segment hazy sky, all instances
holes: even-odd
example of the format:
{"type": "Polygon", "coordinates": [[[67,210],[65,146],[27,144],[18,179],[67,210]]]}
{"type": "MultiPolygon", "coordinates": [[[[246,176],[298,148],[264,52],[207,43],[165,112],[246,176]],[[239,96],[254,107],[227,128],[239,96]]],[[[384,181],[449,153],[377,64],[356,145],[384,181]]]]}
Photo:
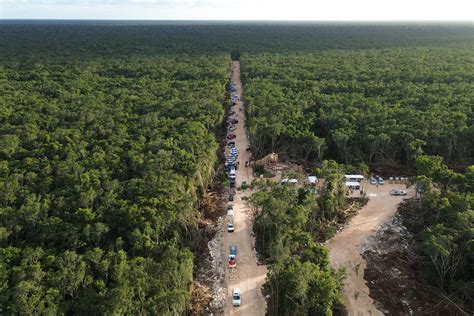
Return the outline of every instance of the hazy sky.
{"type": "Polygon", "coordinates": [[[0,18],[6,19],[11,18],[26,19],[30,18],[53,19],[140,19],[193,20],[455,20],[474,21],[474,0],[0,0],[0,18]]]}

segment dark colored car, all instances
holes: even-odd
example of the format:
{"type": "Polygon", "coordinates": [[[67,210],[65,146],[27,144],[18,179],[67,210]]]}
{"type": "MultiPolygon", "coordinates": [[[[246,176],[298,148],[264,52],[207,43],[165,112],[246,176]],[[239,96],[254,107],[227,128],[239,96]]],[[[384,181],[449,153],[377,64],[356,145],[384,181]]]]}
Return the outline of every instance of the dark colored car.
{"type": "Polygon", "coordinates": [[[230,148],[236,147],[235,146],[235,142],[229,142],[228,144],[227,142],[227,147],[230,148]]]}
{"type": "Polygon", "coordinates": [[[232,119],[230,122],[233,124],[237,124],[239,121],[236,119],[232,119]]]}
{"type": "Polygon", "coordinates": [[[235,244],[231,244],[229,248],[230,254],[231,255],[232,255],[236,256],[237,254],[237,246],[235,244]]]}
{"type": "Polygon", "coordinates": [[[235,139],[236,137],[236,135],[234,134],[229,134],[227,137],[227,139],[232,140],[230,139],[235,139]]]}
{"type": "Polygon", "coordinates": [[[232,201],[234,201],[234,195],[230,194],[229,193],[229,198],[227,199],[231,202],[232,201]]]}

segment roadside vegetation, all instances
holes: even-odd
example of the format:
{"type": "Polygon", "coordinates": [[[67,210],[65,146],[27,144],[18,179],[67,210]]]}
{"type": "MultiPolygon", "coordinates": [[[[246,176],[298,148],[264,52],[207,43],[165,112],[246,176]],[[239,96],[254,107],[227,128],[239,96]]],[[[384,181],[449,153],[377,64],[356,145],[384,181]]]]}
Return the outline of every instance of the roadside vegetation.
{"type": "Polygon", "coordinates": [[[474,55],[471,48],[460,46],[450,47],[424,48],[419,47],[352,50],[329,50],[315,53],[259,54],[242,54],[241,58],[245,88],[245,98],[248,104],[249,126],[253,152],[258,158],[274,152],[284,157],[307,163],[312,163],[326,159],[334,159],[341,163],[364,163],[370,166],[380,165],[412,167],[414,159],[423,153],[442,156],[448,164],[463,166],[474,159],[474,108],[474,55]]]}
{"type": "Polygon", "coordinates": [[[411,210],[405,222],[410,232],[414,233],[417,243],[415,249],[418,256],[416,264],[419,269],[418,277],[422,282],[438,289],[441,294],[441,306],[446,305],[457,313],[473,314],[474,308],[474,169],[474,165],[468,167],[465,173],[456,173],[448,168],[441,157],[423,156],[417,159],[416,166],[419,176],[416,180],[421,191],[419,203],[415,210],[411,210]]]}
{"type": "Polygon", "coordinates": [[[325,178],[324,184],[316,191],[313,186],[299,187],[278,184],[270,180],[257,180],[251,185],[258,191],[251,197],[251,204],[257,214],[254,221],[254,229],[256,240],[256,247],[269,269],[268,278],[264,291],[268,296],[268,313],[274,315],[331,315],[335,312],[341,312],[342,300],[341,293],[344,274],[343,270],[336,271],[330,267],[328,250],[319,243],[335,233],[337,218],[345,216],[344,212],[348,206],[347,191],[343,182],[344,167],[332,161],[325,161],[317,173],[325,178]]]}
{"type": "Polygon", "coordinates": [[[4,64],[0,72],[2,80],[2,93],[0,97],[0,314],[152,314],[156,315],[183,314],[188,310],[193,274],[194,258],[193,251],[200,241],[197,208],[200,196],[210,182],[217,159],[216,152],[218,145],[213,132],[221,125],[224,114],[223,102],[229,69],[229,58],[225,54],[210,56],[150,56],[146,57],[118,56],[103,58],[98,54],[92,60],[70,55],[67,66],[53,58],[43,64],[19,59],[20,63],[4,64]]]}
{"type": "Polygon", "coordinates": [[[472,39],[465,38],[463,42],[440,43],[437,47],[421,45],[414,40],[411,46],[398,43],[382,48],[367,40],[365,47],[348,47],[309,52],[302,50],[240,53],[252,152],[257,159],[276,152],[280,158],[310,167],[319,166],[318,175],[326,181],[316,197],[303,190],[273,184],[260,190],[252,199],[258,208],[254,226],[257,249],[270,264],[268,282],[265,288],[270,312],[278,315],[297,314],[305,315],[328,314],[339,310],[341,275],[333,270],[325,283],[330,287],[314,286],[322,276],[311,273],[326,268],[327,252],[319,256],[305,256],[312,248],[323,249],[316,243],[331,237],[335,232],[334,219],[342,216],[348,204],[341,179],[344,171],[352,170],[366,175],[374,169],[388,175],[394,170],[413,175],[421,168],[428,179],[417,179],[426,186],[426,195],[412,225],[418,225],[420,265],[419,280],[425,284],[436,284],[446,298],[441,304],[448,304],[451,300],[464,311],[472,311],[472,259],[474,251],[471,246],[473,221],[469,217],[472,212],[471,197],[467,192],[473,191],[461,177],[469,177],[470,169],[466,169],[474,160],[474,76],[472,39]],[[441,164],[439,159],[462,173],[457,174],[441,164]],[[438,155],[443,158],[429,159],[424,155],[438,155]],[[451,191],[457,184],[462,191],[451,191]],[[427,180],[437,172],[436,180],[427,180]],[[430,190],[431,183],[435,184],[437,190],[430,190]],[[443,207],[447,207],[452,211],[444,213],[443,207]],[[326,159],[332,159],[337,162],[322,162],[326,159]]]}
{"type": "MultiPolygon", "coordinates": [[[[447,164],[464,166],[474,159],[472,25],[385,25],[283,24],[247,23],[243,24],[155,25],[65,25],[40,22],[36,25],[0,25],[0,199],[0,314],[184,314],[189,310],[196,246],[201,241],[198,226],[200,196],[210,183],[217,161],[216,131],[223,125],[225,87],[229,80],[230,52],[241,59],[253,155],[258,158],[276,151],[283,157],[313,163],[328,159],[363,166],[388,163],[414,167],[414,160],[424,153],[441,155],[447,164]]],[[[331,223],[348,205],[341,182],[341,167],[337,163],[328,162],[318,171],[326,180],[319,197],[308,191],[271,184],[262,185],[251,201],[260,210],[254,222],[258,249],[270,265],[267,293],[269,314],[331,314],[341,303],[342,272],[331,270],[326,249],[318,243],[334,233],[331,223]]],[[[438,189],[430,191],[429,180],[420,206],[424,215],[423,238],[426,278],[461,303],[472,294],[472,257],[471,180],[462,182],[449,177],[425,174],[438,189]],[[438,264],[451,258],[460,259],[454,268],[439,271],[438,264]]]]}

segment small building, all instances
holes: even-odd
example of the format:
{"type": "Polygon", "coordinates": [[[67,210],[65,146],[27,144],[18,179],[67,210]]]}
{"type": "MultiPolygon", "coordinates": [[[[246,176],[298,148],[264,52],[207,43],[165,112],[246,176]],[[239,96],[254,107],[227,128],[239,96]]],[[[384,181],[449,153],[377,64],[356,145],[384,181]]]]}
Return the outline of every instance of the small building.
{"type": "Polygon", "coordinates": [[[361,184],[360,186],[360,182],[356,181],[346,181],[345,184],[346,187],[348,187],[353,190],[360,190],[361,184]]]}
{"type": "Polygon", "coordinates": [[[309,184],[314,185],[318,183],[318,178],[315,176],[308,176],[308,179],[307,177],[309,184]]]}
{"type": "Polygon", "coordinates": [[[345,177],[347,180],[348,181],[357,182],[355,181],[360,182],[365,178],[363,175],[355,175],[349,174],[351,175],[345,175],[345,177]]]}

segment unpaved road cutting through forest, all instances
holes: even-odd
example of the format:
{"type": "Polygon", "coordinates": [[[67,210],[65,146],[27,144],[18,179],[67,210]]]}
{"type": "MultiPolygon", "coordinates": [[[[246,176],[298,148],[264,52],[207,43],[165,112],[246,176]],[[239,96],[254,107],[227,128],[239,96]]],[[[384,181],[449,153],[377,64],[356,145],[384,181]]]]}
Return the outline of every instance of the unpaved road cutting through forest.
{"type": "MultiPolygon", "coordinates": [[[[374,235],[383,223],[388,221],[390,217],[394,215],[400,202],[402,201],[403,197],[395,196],[391,196],[389,192],[393,189],[405,189],[405,184],[385,184],[378,187],[371,185],[364,181],[364,185],[369,201],[367,205],[361,209],[357,215],[351,219],[349,224],[332,239],[329,242],[331,264],[336,268],[342,267],[346,267],[347,278],[344,283],[343,297],[349,315],[353,316],[378,315],[384,315],[374,306],[374,302],[369,296],[369,290],[364,277],[364,270],[367,264],[360,254],[362,246],[369,236],[374,235]]],[[[414,193],[414,189],[409,189],[407,198],[412,197],[414,193]]]]}
{"type": "MultiPolygon", "coordinates": [[[[225,311],[225,315],[241,315],[264,316],[266,311],[266,305],[265,300],[261,292],[261,287],[265,281],[267,271],[266,266],[258,265],[252,235],[252,215],[247,204],[242,198],[251,194],[249,190],[243,191],[237,190],[234,199],[234,217],[235,233],[225,233],[224,242],[224,249],[223,254],[227,257],[223,260],[227,265],[227,259],[230,244],[236,244],[238,248],[237,255],[237,268],[231,272],[226,265],[227,297],[225,311]],[[241,289],[242,305],[239,307],[232,306],[232,291],[235,287],[241,289]]],[[[236,83],[239,100],[232,110],[236,112],[238,121],[237,128],[233,133],[236,135],[235,143],[239,153],[238,160],[240,164],[236,172],[236,187],[239,188],[243,181],[250,183],[253,178],[251,167],[245,167],[245,161],[250,160],[250,155],[246,150],[249,145],[245,125],[245,116],[243,103],[240,99],[242,95],[242,85],[240,79],[240,62],[233,60],[232,71],[232,81],[236,83]]]]}

